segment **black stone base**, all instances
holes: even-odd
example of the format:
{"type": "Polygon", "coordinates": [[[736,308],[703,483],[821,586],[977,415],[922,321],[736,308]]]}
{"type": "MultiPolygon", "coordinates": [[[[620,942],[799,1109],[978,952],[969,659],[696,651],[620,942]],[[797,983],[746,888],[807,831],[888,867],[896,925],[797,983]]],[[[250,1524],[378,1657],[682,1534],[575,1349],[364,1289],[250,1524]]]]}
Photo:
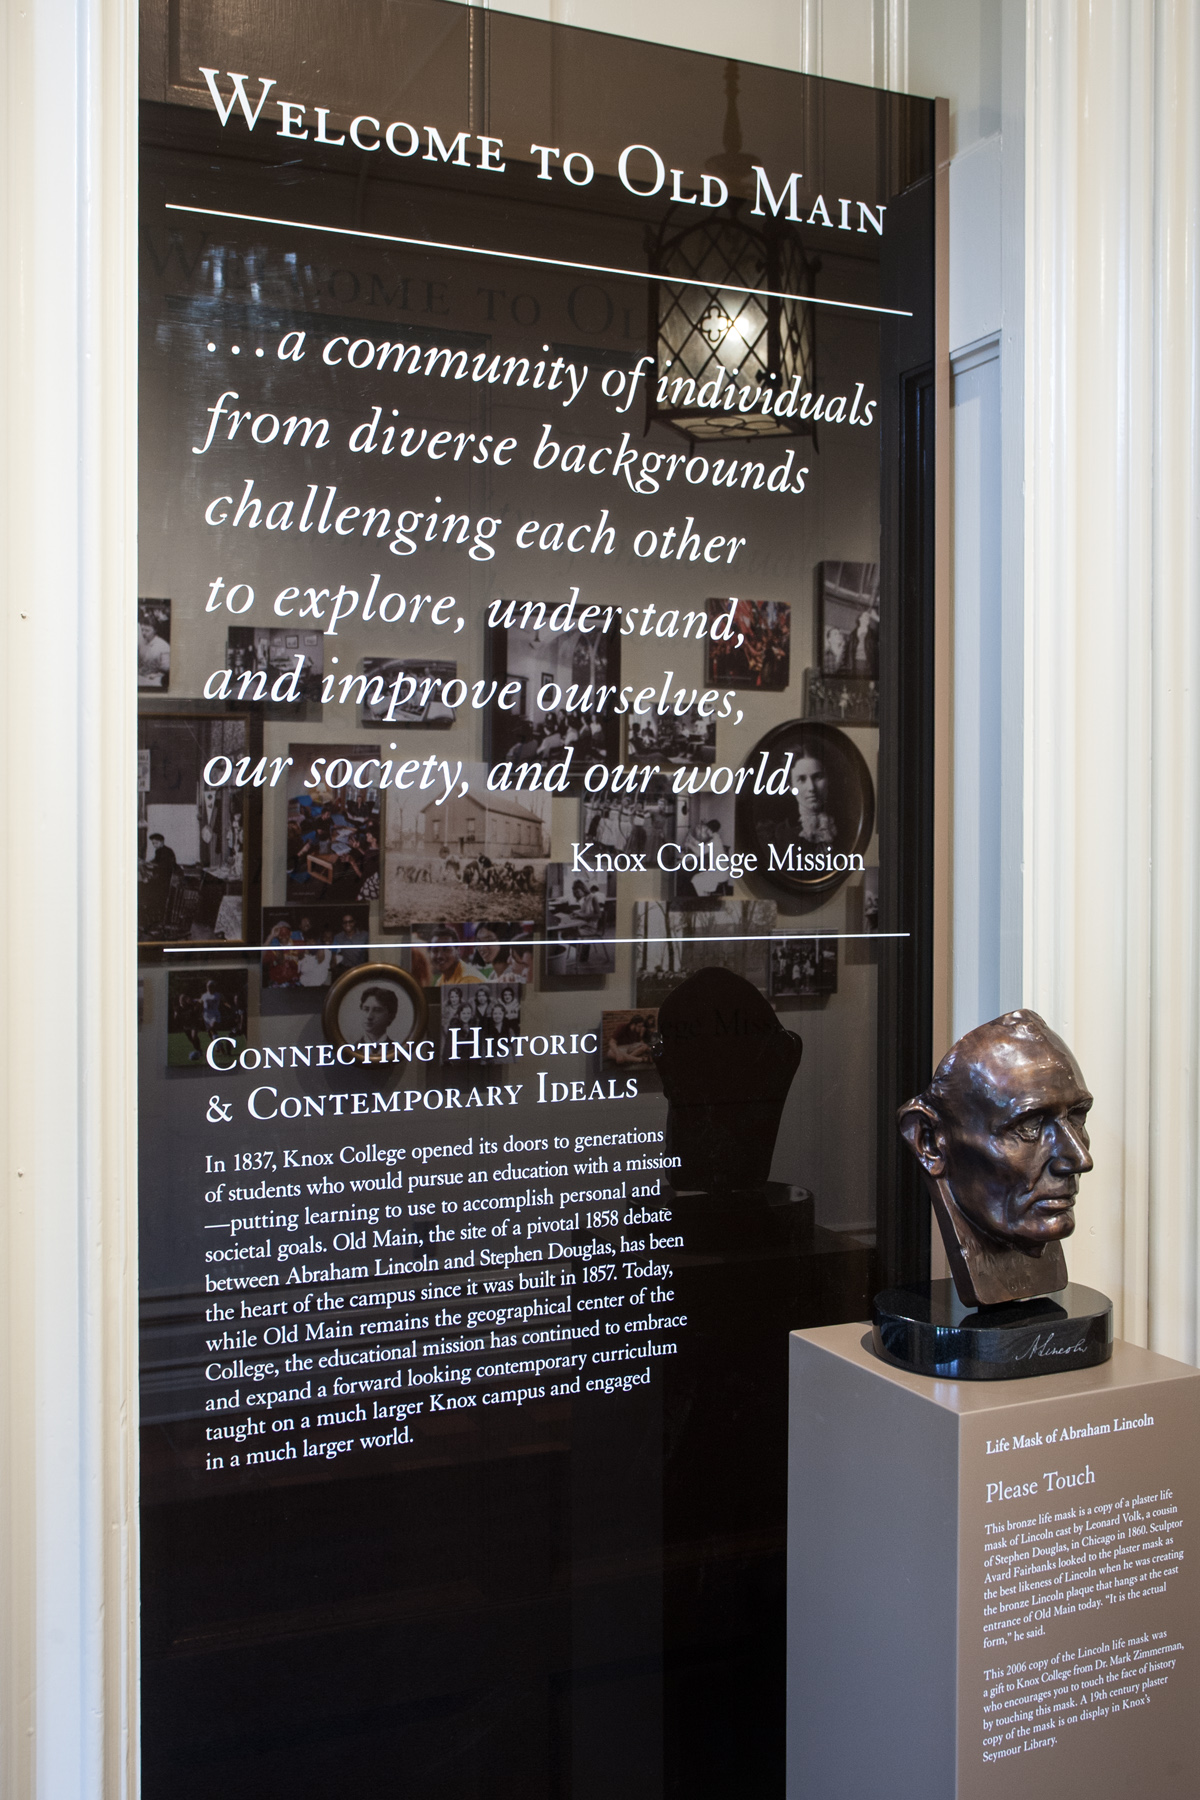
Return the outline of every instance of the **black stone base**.
{"type": "Polygon", "coordinates": [[[1004,1380],[1083,1369],[1109,1361],[1114,1347],[1111,1300],[1094,1290],[1073,1283],[1047,1297],[969,1309],[958,1298],[952,1281],[945,1279],[883,1291],[873,1302],[873,1336],[876,1352],[887,1360],[924,1375],[959,1380],[1004,1380]]]}

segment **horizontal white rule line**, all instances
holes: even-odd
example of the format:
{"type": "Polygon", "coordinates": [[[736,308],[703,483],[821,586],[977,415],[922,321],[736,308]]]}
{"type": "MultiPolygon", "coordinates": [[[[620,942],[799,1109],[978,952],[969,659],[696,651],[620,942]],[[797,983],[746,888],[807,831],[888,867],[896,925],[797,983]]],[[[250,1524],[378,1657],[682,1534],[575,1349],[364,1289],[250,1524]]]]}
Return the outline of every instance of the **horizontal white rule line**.
{"type": "MultiPolygon", "coordinates": [[[[907,939],[912,935],[907,932],[828,933],[779,933],[768,936],[763,934],[665,937],[660,935],[622,938],[519,939],[503,940],[498,946],[501,950],[543,947],[664,944],[696,943],[781,942],[907,939]]],[[[224,951],[236,954],[254,954],[267,951],[321,949],[383,950],[398,951],[431,948],[423,939],[408,945],[394,941],[373,944],[342,946],[321,944],[314,946],[304,943],[251,945],[215,944],[188,946],[162,946],[166,954],[212,954],[224,951]]],[[[474,949],[479,947],[476,941],[442,939],[442,943],[450,947],[474,949]]]]}
{"type": "Polygon", "coordinates": [[[548,267],[648,281],[663,281],[674,286],[694,286],[711,292],[721,291],[890,316],[913,318],[912,311],[816,297],[757,287],[745,287],[725,281],[718,282],[535,255],[508,250],[437,241],[326,224],[168,202],[165,209],[202,216],[306,230],[441,251],[508,260],[548,267]]]}

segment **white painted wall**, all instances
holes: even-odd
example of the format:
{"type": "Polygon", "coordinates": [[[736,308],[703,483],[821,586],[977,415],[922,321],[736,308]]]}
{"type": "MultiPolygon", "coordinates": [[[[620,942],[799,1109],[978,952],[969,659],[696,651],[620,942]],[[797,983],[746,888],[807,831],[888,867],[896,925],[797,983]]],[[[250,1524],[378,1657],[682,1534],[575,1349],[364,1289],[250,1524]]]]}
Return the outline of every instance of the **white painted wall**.
{"type": "Polygon", "coordinates": [[[14,1800],[87,1800],[131,1791],[136,1710],[136,1210],[131,1105],[136,989],[133,822],[135,581],[136,9],[131,0],[39,0],[0,8],[0,265],[0,566],[4,587],[0,695],[4,771],[0,799],[8,875],[0,885],[0,1101],[3,1111],[0,1232],[0,1792],[14,1800]]]}
{"type": "Polygon", "coordinates": [[[1069,0],[1030,0],[1026,512],[1026,992],[1074,1044],[1096,1099],[1086,1224],[1072,1241],[1075,1274],[1114,1295],[1122,1335],[1191,1362],[1200,1353],[1198,1228],[1200,1023],[1200,718],[1200,534],[1197,447],[1200,418],[1200,13],[1192,0],[1117,0],[1093,9],[1069,0]]]}

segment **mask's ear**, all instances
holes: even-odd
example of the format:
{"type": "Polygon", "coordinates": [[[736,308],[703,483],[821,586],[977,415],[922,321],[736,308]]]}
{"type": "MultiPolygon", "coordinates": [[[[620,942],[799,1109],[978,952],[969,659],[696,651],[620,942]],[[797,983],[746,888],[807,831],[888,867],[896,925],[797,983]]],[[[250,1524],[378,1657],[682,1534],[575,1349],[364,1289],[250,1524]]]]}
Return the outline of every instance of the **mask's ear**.
{"type": "Polygon", "coordinates": [[[913,1099],[900,1109],[898,1119],[901,1134],[927,1174],[935,1180],[944,1176],[946,1166],[944,1130],[939,1116],[929,1104],[922,1100],[913,1099]]]}

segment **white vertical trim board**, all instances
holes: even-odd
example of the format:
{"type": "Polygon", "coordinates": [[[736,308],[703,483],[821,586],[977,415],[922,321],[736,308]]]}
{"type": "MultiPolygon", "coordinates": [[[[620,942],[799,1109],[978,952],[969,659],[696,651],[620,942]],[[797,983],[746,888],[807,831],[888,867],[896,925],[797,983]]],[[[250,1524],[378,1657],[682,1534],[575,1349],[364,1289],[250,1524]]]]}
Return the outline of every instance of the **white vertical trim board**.
{"type": "Polygon", "coordinates": [[[953,973],[952,1036],[956,1038],[1004,1009],[1001,981],[1001,901],[1004,888],[1002,817],[1003,784],[1001,714],[1003,706],[1001,504],[1001,369],[999,336],[995,335],[952,355],[952,432],[954,647],[953,973]]]}
{"type": "Polygon", "coordinates": [[[1200,911],[1200,523],[1196,517],[1200,487],[1200,240],[1200,17],[1194,0],[1170,0],[1158,6],[1153,51],[1156,104],[1152,144],[1156,165],[1153,217],[1157,298],[1153,331],[1151,384],[1155,434],[1152,475],[1153,593],[1151,707],[1151,748],[1154,779],[1150,856],[1154,879],[1151,919],[1151,1007],[1147,1077],[1151,1199],[1147,1248],[1147,1334],[1154,1347],[1190,1361],[1200,1360],[1198,1207],[1200,1110],[1200,911]]]}
{"type": "Polygon", "coordinates": [[[1197,869],[1200,847],[1195,724],[1198,580],[1196,505],[1197,340],[1196,221],[1200,201],[1198,20],[1192,0],[1116,0],[1096,8],[1075,0],[1029,0],[1026,447],[1026,997],[1071,1041],[1095,1095],[1093,1142],[1097,1170],[1084,1185],[1070,1263],[1075,1277],[1113,1294],[1122,1335],[1192,1361],[1197,1355],[1197,869]]]}
{"type": "Polygon", "coordinates": [[[0,1522],[0,1787],[10,1800],[99,1800],[133,1793],[136,1665],[135,1547],[136,1419],[133,1059],[135,1025],[134,814],[136,11],[131,0],[32,0],[0,10],[4,105],[0,136],[0,229],[6,280],[0,286],[0,404],[3,420],[0,544],[4,597],[2,828],[7,872],[0,889],[0,982],[4,1139],[0,1225],[0,1446],[4,1470],[0,1522]]]}

